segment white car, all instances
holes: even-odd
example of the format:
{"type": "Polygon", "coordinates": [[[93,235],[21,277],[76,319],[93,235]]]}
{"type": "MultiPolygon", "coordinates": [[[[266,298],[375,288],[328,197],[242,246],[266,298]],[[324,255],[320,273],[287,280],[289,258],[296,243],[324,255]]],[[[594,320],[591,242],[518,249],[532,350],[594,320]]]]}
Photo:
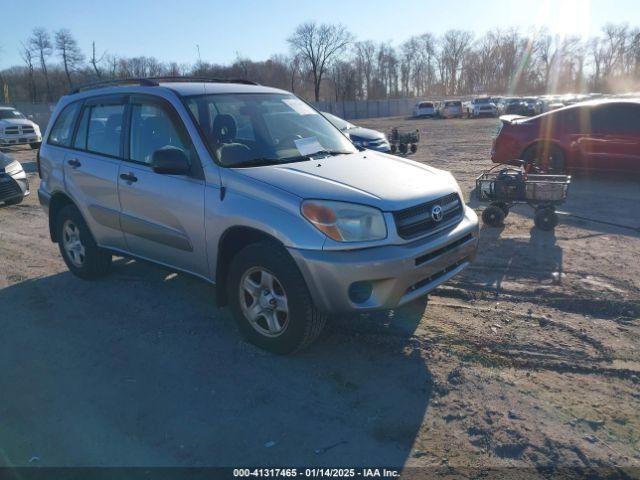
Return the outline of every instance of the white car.
{"type": "Polygon", "coordinates": [[[444,101],[440,103],[437,109],[437,113],[438,117],[447,119],[450,118],[462,118],[463,114],[463,108],[461,100],[451,100],[449,101],[444,101]]]}
{"type": "Polygon", "coordinates": [[[430,101],[423,101],[425,102],[420,102],[415,106],[414,111],[414,117],[434,117],[436,114],[436,109],[434,103],[430,101]]]}
{"type": "Polygon", "coordinates": [[[495,104],[491,98],[487,97],[482,97],[480,98],[476,98],[467,104],[466,109],[466,113],[468,118],[478,118],[484,116],[497,117],[497,108],[495,104]]]}
{"type": "Polygon", "coordinates": [[[15,109],[10,107],[0,107],[0,146],[19,145],[30,145],[32,149],[36,149],[40,146],[42,138],[40,130],[38,125],[25,117],[22,113],[15,109]]]}

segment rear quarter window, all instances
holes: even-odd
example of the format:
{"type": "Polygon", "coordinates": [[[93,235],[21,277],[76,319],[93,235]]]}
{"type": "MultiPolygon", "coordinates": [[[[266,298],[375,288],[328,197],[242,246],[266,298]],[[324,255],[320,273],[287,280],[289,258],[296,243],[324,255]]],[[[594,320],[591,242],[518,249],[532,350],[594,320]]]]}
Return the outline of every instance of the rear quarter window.
{"type": "Polygon", "coordinates": [[[56,119],[49,135],[47,143],[54,145],[69,147],[71,143],[75,122],[80,106],[80,102],[74,102],[74,103],[67,105],[61,112],[56,119]]]}

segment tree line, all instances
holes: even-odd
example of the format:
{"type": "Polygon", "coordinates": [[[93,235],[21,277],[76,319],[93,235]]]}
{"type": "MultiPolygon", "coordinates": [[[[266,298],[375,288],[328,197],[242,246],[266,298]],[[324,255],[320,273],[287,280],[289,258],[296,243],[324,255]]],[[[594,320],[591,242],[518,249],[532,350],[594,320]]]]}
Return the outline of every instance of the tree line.
{"type": "Polygon", "coordinates": [[[128,57],[100,50],[94,41],[86,54],[68,29],[61,29],[54,32],[38,27],[19,46],[23,63],[0,71],[0,98],[7,102],[54,102],[75,85],[114,78],[165,76],[198,76],[245,79],[291,91],[310,100],[361,100],[400,97],[459,96],[487,93],[502,94],[531,94],[593,91],[604,92],[626,91],[640,88],[640,28],[621,24],[607,24],[599,34],[587,39],[574,36],[553,35],[544,29],[523,33],[517,29],[493,29],[478,37],[469,31],[452,29],[439,36],[428,33],[412,37],[398,46],[369,40],[359,41],[342,25],[308,22],[298,26],[288,39],[290,51],[285,54],[277,54],[265,61],[255,61],[239,56],[231,64],[223,65],[201,61],[193,63],[163,62],[154,57],[128,57]]]}

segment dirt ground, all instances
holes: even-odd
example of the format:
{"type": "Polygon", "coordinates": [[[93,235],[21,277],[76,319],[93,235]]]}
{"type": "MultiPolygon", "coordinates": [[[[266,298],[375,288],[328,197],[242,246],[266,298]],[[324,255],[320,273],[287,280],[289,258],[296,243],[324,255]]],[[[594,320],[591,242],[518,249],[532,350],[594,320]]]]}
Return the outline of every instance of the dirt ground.
{"type": "MultiPolygon", "coordinates": [[[[480,248],[476,264],[423,300],[394,311],[335,319],[318,343],[306,352],[285,358],[270,355],[242,342],[227,310],[215,308],[214,288],[191,277],[130,260],[117,259],[112,275],[97,282],[80,281],[67,272],[55,245],[49,241],[46,217],[37,204],[34,152],[20,148],[10,152],[28,169],[34,193],[21,205],[0,209],[0,466],[86,466],[377,465],[438,468],[442,472],[461,477],[477,477],[478,469],[516,467],[543,474],[546,467],[613,468],[614,475],[632,477],[640,472],[640,232],[577,218],[583,217],[640,228],[640,179],[576,177],[555,234],[535,229],[529,207],[515,207],[502,229],[482,227],[480,248]]],[[[490,165],[489,151],[498,120],[407,120],[396,118],[361,121],[361,125],[387,131],[392,126],[421,129],[423,141],[413,159],[452,171],[463,187],[467,202],[480,212],[481,206],[470,196],[475,176],[490,165]]]]}

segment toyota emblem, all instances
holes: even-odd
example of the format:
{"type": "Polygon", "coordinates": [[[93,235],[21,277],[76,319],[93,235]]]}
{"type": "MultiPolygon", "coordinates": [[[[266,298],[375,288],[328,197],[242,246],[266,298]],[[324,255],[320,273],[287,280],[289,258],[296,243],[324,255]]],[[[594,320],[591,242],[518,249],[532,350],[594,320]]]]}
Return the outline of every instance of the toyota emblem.
{"type": "Polygon", "coordinates": [[[431,215],[432,219],[436,222],[440,222],[442,220],[443,216],[442,207],[439,205],[434,205],[431,211],[431,215]]]}

